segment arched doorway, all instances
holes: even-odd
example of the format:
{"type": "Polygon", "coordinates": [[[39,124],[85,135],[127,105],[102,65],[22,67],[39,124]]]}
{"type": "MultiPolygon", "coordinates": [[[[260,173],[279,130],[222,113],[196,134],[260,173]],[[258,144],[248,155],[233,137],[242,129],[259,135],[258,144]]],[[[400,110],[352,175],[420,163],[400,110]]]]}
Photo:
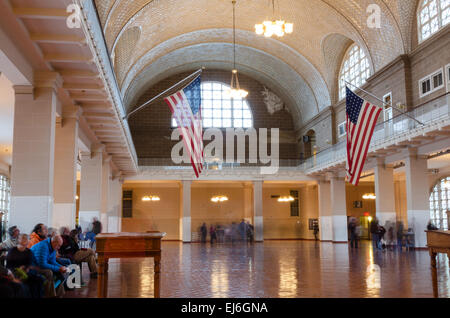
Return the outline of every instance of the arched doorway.
{"type": "Polygon", "coordinates": [[[304,150],[304,158],[307,159],[311,157],[316,154],[316,140],[315,131],[313,130],[309,130],[305,136],[303,136],[304,150]]]}
{"type": "Polygon", "coordinates": [[[435,226],[442,230],[448,230],[449,219],[450,201],[450,176],[448,176],[439,180],[435,185],[432,190],[429,200],[430,206],[430,219],[435,226]]]}

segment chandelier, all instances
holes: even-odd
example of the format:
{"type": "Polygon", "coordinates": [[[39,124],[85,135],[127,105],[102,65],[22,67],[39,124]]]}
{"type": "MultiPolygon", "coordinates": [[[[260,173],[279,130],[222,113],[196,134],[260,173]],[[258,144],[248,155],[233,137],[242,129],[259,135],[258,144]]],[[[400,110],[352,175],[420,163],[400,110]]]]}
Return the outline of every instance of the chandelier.
{"type": "Polygon", "coordinates": [[[230,89],[226,91],[226,93],[230,98],[235,99],[242,99],[248,96],[248,92],[240,88],[240,86],[238,78],[238,72],[236,68],[236,35],[235,10],[236,0],[232,0],[233,8],[233,67],[231,80],[230,89]]]}
{"type": "Polygon", "coordinates": [[[368,193],[364,194],[362,198],[366,200],[374,200],[376,199],[376,195],[373,193],[368,193]]]}
{"type": "MultiPolygon", "coordinates": [[[[260,35],[264,35],[266,37],[270,37],[273,35],[280,37],[284,36],[284,34],[291,34],[293,31],[293,23],[287,23],[283,20],[280,19],[276,21],[274,17],[272,21],[265,21],[261,24],[255,24],[255,30],[256,34],[260,35]]],[[[275,0],[272,0],[273,14],[273,18],[275,15],[275,0]]]]}
{"type": "Polygon", "coordinates": [[[211,198],[211,201],[215,203],[228,201],[228,197],[221,195],[217,196],[215,196],[211,198]]]}
{"type": "Polygon", "coordinates": [[[146,202],[153,201],[160,201],[160,198],[157,196],[144,196],[142,199],[142,201],[146,202]]]}
{"type": "Polygon", "coordinates": [[[295,199],[291,196],[282,196],[278,198],[278,202],[293,202],[295,199]]]}

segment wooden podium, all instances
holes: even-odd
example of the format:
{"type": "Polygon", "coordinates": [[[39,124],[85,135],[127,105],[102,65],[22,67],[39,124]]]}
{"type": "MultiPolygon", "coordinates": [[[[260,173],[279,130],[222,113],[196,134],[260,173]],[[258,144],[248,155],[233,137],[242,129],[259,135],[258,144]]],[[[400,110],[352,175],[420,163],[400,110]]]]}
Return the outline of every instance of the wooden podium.
{"type": "Polygon", "coordinates": [[[436,257],[437,253],[446,253],[450,261],[450,231],[425,231],[427,234],[427,244],[431,258],[432,276],[433,291],[434,297],[438,297],[437,269],[436,266],[436,257]]]}
{"type": "Polygon", "coordinates": [[[102,298],[107,297],[108,273],[108,260],[111,258],[125,258],[154,257],[154,294],[155,298],[160,298],[160,272],[161,250],[161,239],[167,234],[163,232],[131,233],[123,232],[121,233],[101,233],[96,236],[96,251],[98,255],[98,280],[97,297],[102,298]]]}

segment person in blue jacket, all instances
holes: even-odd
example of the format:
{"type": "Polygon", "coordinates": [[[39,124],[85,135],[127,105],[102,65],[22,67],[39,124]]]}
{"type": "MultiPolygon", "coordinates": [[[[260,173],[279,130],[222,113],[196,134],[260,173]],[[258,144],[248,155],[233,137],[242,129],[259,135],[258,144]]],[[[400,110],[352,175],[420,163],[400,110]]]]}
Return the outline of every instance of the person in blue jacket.
{"type": "Polygon", "coordinates": [[[56,253],[60,248],[63,242],[62,238],[59,234],[55,236],[44,240],[36,244],[31,247],[32,257],[32,265],[38,267],[38,272],[46,277],[45,290],[45,295],[48,297],[54,297],[58,296],[60,297],[64,295],[64,288],[62,283],[55,289],[54,281],[55,277],[61,278],[63,274],[67,272],[67,268],[56,262],[56,253]]]}

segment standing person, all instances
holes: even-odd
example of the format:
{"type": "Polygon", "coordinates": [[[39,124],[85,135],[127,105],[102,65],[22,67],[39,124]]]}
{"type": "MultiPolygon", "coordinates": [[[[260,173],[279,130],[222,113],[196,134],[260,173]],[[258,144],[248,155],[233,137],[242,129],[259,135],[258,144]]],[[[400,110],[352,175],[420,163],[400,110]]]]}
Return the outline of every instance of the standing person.
{"type": "Polygon", "coordinates": [[[396,235],[397,233],[397,246],[401,252],[402,249],[402,244],[404,232],[404,226],[402,221],[399,221],[397,224],[396,235]]]}
{"type": "Polygon", "coordinates": [[[252,243],[254,239],[254,228],[252,224],[251,225],[249,221],[247,221],[247,237],[249,242],[252,243]]]}
{"type": "Polygon", "coordinates": [[[200,229],[201,235],[201,241],[202,243],[206,243],[207,233],[207,228],[205,223],[203,223],[200,229]]]}
{"type": "Polygon", "coordinates": [[[378,249],[379,234],[378,233],[378,221],[376,218],[371,222],[370,227],[370,232],[372,236],[373,249],[378,249]]]}
{"type": "Polygon", "coordinates": [[[352,218],[348,226],[348,228],[350,235],[350,242],[351,248],[358,248],[358,237],[356,231],[357,224],[356,223],[356,219],[354,218],[352,218]]]}
{"type": "Polygon", "coordinates": [[[318,223],[314,223],[313,227],[313,231],[314,235],[316,241],[318,241],[318,237],[319,229],[318,223]]]}
{"type": "Polygon", "coordinates": [[[378,231],[377,229],[378,237],[378,241],[377,243],[378,249],[382,250],[382,249],[386,247],[385,240],[384,235],[385,237],[386,230],[384,226],[378,225],[378,231]]]}
{"type": "Polygon", "coordinates": [[[240,241],[243,242],[247,241],[246,240],[246,224],[244,219],[243,218],[240,224],[239,223],[238,229],[240,237],[240,241]]]}
{"type": "Polygon", "coordinates": [[[92,232],[96,235],[102,232],[102,225],[100,221],[99,221],[97,217],[95,217],[93,218],[92,227],[92,232]]]}
{"type": "Polygon", "coordinates": [[[214,226],[212,225],[211,224],[210,231],[210,243],[213,244],[215,239],[216,242],[217,241],[216,230],[214,226]]]}

